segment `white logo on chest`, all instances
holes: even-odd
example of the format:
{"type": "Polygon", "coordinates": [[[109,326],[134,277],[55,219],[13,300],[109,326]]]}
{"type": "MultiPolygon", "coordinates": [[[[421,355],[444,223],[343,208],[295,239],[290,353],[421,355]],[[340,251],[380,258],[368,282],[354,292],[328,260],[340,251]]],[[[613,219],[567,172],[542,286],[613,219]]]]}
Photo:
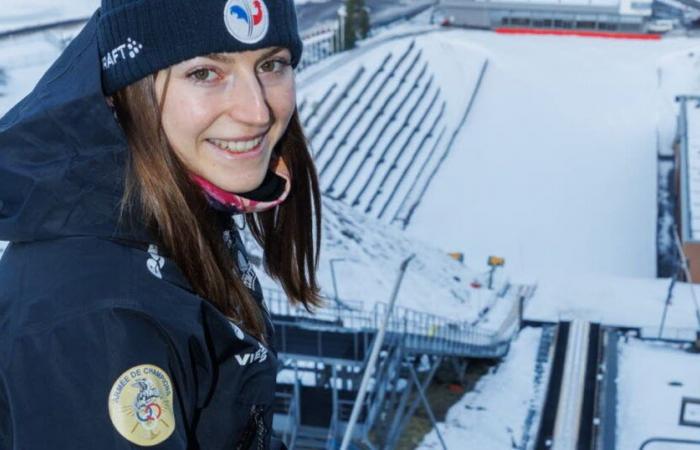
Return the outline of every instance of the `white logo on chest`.
{"type": "Polygon", "coordinates": [[[255,352],[251,353],[247,353],[239,355],[235,355],[235,357],[240,366],[243,366],[255,363],[260,363],[264,362],[267,358],[267,349],[260,343],[258,343],[259,349],[255,352]]]}
{"type": "Polygon", "coordinates": [[[153,244],[149,246],[148,252],[149,254],[149,258],[147,261],[147,267],[150,272],[157,278],[162,279],[162,275],[161,270],[164,266],[166,260],[161,256],[159,255],[157,246],[153,244]]]}

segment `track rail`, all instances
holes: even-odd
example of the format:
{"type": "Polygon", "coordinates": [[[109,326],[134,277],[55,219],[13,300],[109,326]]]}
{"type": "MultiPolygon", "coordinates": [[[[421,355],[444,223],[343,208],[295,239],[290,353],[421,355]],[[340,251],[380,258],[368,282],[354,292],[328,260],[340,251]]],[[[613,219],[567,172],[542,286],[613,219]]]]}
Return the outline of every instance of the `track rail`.
{"type": "Polygon", "coordinates": [[[597,378],[601,355],[601,325],[578,320],[570,322],[561,322],[558,327],[554,359],[551,370],[550,382],[535,447],[536,450],[594,450],[595,424],[594,418],[596,409],[598,392],[597,378]]]}

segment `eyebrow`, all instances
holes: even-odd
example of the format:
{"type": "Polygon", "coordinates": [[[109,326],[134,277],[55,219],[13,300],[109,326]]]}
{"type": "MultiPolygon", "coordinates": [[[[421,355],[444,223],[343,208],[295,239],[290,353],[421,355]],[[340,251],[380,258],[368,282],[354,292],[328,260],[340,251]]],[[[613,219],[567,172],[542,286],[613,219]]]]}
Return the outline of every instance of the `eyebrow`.
{"type": "MultiPolygon", "coordinates": [[[[205,55],[205,57],[219,62],[226,63],[231,63],[235,61],[235,58],[229,55],[220,53],[214,53],[205,55]]],[[[263,54],[256,62],[256,63],[275,54],[281,52],[279,51],[285,50],[285,47],[275,47],[268,51],[263,54]]]]}

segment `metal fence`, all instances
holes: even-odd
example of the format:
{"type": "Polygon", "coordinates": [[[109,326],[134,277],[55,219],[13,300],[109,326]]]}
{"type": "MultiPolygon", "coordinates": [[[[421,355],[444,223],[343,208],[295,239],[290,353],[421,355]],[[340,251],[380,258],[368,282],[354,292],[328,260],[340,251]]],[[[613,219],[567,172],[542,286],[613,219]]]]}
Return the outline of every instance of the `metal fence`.
{"type": "Polygon", "coordinates": [[[304,49],[301,60],[296,70],[302,71],[309,66],[314,64],[335,54],[342,51],[342,45],[340,33],[340,27],[337,23],[332,25],[326,25],[309,30],[302,33],[302,38],[304,49]]]}
{"type": "MultiPolygon", "coordinates": [[[[479,354],[485,357],[502,355],[506,352],[510,341],[519,326],[518,320],[520,304],[519,299],[514,299],[507,315],[497,331],[485,330],[471,324],[465,320],[457,320],[404,307],[395,307],[389,319],[387,329],[387,343],[400,340],[408,351],[426,351],[432,354],[479,354]]],[[[328,306],[312,313],[301,307],[292,306],[283,291],[271,289],[265,289],[266,304],[277,321],[283,322],[288,318],[310,327],[351,329],[360,331],[377,330],[387,312],[388,304],[380,302],[375,303],[371,311],[365,310],[362,302],[326,299],[328,306]]]]}

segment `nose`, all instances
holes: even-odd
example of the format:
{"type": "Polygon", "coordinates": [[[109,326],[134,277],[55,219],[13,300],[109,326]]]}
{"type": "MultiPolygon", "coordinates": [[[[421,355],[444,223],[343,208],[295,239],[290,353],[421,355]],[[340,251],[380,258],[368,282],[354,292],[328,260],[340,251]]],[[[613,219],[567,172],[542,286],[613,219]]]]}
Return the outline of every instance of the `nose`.
{"type": "Polygon", "coordinates": [[[271,111],[267,101],[264,88],[255,74],[251,74],[239,75],[236,80],[230,94],[232,101],[228,104],[230,105],[228,113],[234,120],[255,128],[265,128],[269,126],[272,120],[271,111]]]}

